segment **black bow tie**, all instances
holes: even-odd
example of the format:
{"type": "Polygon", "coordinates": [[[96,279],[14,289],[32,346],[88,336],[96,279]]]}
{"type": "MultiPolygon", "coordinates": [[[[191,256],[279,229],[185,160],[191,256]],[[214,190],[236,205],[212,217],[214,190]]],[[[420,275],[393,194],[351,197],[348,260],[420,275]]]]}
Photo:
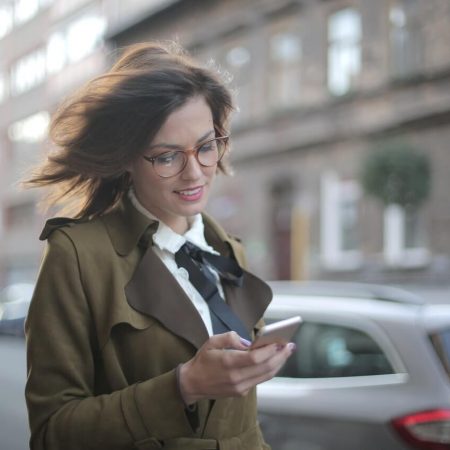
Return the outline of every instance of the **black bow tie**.
{"type": "Polygon", "coordinates": [[[229,331],[235,331],[242,337],[249,340],[250,336],[248,331],[236,315],[221,297],[217,288],[216,280],[210,268],[214,269],[218,274],[221,280],[231,283],[237,286],[242,286],[243,280],[243,272],[237,262],[230,258],[205,252],[193,244],[187,241],[175,254],[175,261],[179,267],[183,267],[189,272],[189,280],[206,301],[210,309],[214,334],[223,333],[229,331]]]}
{"type": "Polygon", "coordinates": [[[206,273],[208,273],[205,269],[209,267],[214,269],[218,274],[222,280],[233,284],[237,286],[241,287],[243,282],[243,271],[236,261],[231,258],[215,254],[202,250],[194,244],[188,241],[186,241],[176,254],[175,257],[178,265],[177,259],[180,259],[180,252],[187,254],[190,258],[196,262],[200,269],[206,273]]]}

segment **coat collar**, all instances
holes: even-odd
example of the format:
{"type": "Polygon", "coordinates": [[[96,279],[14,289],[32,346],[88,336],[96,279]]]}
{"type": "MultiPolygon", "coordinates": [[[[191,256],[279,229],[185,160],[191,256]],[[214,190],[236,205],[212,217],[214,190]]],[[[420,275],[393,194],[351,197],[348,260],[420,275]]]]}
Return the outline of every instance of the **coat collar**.
{"type": "Polygon", "coordinates": [[[122,199],[116,207],[109,213],[101,217],[105,225],[114,248],[119,255],[126,256],[137,246],[140,241],[144,241],[145,247],[150,241],[152,234],[156,231],[158,222],[147,217],[137,210],[132,204],[127,195],[124,195],[122,199]]]}
{"type": "MultiPolygon", "coordinates": [[[[104,222],[115,250],[120,256],[126,256],[138,245],[144,247],[144,253],[125,290],[127,301],[133,309],[156,319],[169,330],[192,344],[195,348],[199,348],[208,338],[208,333],[200,316],[190,300],[161,260],[150,248],[153,234],[157,228],[157,222],[146,217],[133,206],[128,198],[124,198],[114,211],[102,218],[104,222]]],[[[266,283],[244,270],[243,287],[224,285],[225,300],[239,316],[251,335],[256,324],[261,318],[272,297],[271,289],[266,283]]],[[[203,214],[206,241],[218,252],[223,255],[236,258],[240,265],[244,265],[243,254],[239,243],[228,235],[210,216],[203,214]]]]}
{"type": "MultiPolygon", "coordinates": [[[[144,215],[135,208],[128,196],[124,195],[122,199],[112,211],[101,218],[106,227],[111,241],[117,253],[122,256],[128,255],[140,242],[147,246],[151,241],[153,235],[157,229],[158,222],[144,215]]],[[[239,245],[235,239],[231,238],[215,220],[206,213],[202,213],[205,230],[205,236],[206,240],[215,250],[224,255],[229,256],[234,252],[239,262],[242,266],[240,251],[236,251],[239,245]]]]}

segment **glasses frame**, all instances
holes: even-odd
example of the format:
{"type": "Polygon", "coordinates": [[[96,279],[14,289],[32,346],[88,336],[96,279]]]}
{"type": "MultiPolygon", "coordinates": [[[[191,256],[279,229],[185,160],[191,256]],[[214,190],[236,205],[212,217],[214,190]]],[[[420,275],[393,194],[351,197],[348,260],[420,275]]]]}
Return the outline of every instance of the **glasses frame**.
{"type": "Polygon", "coordinates": [[[218,141],[223,142],[225,146],[229,140],[229,135],[212,138],[207,140],[206,140],[193,147],[182,150],[169,150],[160,154],[156,156],[149,156],[143,155],[143,157],[146,161],[151,162],[154,170],[157,175],[162,178],[170,178],[180,174],[185,169],[190,155],[193,155],[200,166],[205,167],[212,167],[216,164],[218,164],[226,153],[226,149],[220,154],[219,158],[215,163],[211,165],[207,165],[200,162],[199,157],[199,151],[201,147],[213,141],[218,141]],[[179,171],[172,175],[166,176],[160,175],[157,171],[154,166],[156,159],[162,156],[167,153],[182,153],[184,158],[184,162],[182,166],[179,171]]]}

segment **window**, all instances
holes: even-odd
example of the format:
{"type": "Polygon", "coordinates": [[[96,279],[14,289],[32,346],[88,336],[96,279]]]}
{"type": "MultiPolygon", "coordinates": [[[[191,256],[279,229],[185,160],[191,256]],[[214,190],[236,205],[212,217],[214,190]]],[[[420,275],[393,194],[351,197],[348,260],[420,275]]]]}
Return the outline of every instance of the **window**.
{"type": "Polygon", "coordinates": [[[359,203],[361,192],[359,185],[355,180],[340,180],[336,174],[332,172],[327,172],[322,176],[321,185],[321,235],[322,259],[325,267],[332,270],[352,270],[358,268],[361,263],[361,256],[359,248],[359,203]]]}
{"type": "Polygon", "coordinates": [[[8,128],[8,133],[10,140],[14,142],[33,143],[40,142],[47,136],[47,132],[50,119],[50,114],[46,111],[41,111],[14,123],[8,128]]]}
{"type": "Polygon", "coordinates": [[[68,25],[66,29],[55,32],[49,38],[46,51],[47,67],[48,73],[52,74],[60,71],[68,64],[77,62],[84,58],[94,51],[102,42],[106,27],[106,23],[105,19],[98,15],[91,13],[80,17],[68,25]]]}
{"type": "Polygon", "coordinates": [[[429,258],[429,251],[426,249],[424,232],[425,226],[419,211],[412,209],[405,209],[398,205],[393,204],[386,207],[384,214],[384,257],[387,264],[392,266],[409,267],[414,267],[421,266],[427,263],[429,258]]]}
{"type": "Polygon", "coordinates": [[[66,51],[65,46],[66,46],[65,41],[64,35],[58,32],[50,35],[47,45],[47,52],[46,56],[47,60],[47,70],[49,74],[57,73],[64,67],[67,61],[66,51]]]}
{"type": "Polygon", "coordinates": [[[48,41],[46,48],[40,48],[29,54],[23,57],[14,64],[11,70],[11,95],[19,95],[28,91],[43,82],[48,74],[57,73],[68,64],[75,63],[89,55],[102,41],[103,36],[106,29],[106,21],[100,16],[93,14],[86,14],[73,21],[63,32],[56,32],[51,35],[48,41]]]}
{"type": "Polygon", "coordinates": [[[1,103],[6,99],[7,95],[7,89],[6,78],[1,72],[0,74],[0,103],[1,103]]]}
{"type": "Polygon", "coordinates": [[[329,19],[328,26],[329,45],[328,50],[328,86],[329,90],[332,94],[337,96],[346,94],[355,87],[361,68],[361,25],[360,14],[352,8],[345,8],[331,15],[329,19]]]}
{"type": "Polygon", "coordinates": [[[420,22],[419,5],[418,0],[395,0],[391,6],[389,14],[390,30],[391,60],[390,58],[391,71],[394,77],[404,77],[416,73],[422,69],[424,53],[423,45],[422,26],[420,22]]]}
{"type": "Polygon", "coordinates": [[[250,116],[252,107],[251,102],[251,83],[250,85],[251,75],[250,70],[252,58],[251,52],[248,47],[240,43],[228,48],[225,53],[224,61],[226,69],[228,70],[232,77],[232,86],[236,91],[236,102],[239,113],[234,116],[237,120],[245,119],[250,116]]]}
{"type": "Polygon", "coordinates": [[[67,54],[69,62],[77,62],[91,53],[101,41],[106,28],[106,21],[101,17],[93,15],[85,15],[74,22],[67,28],[66,38],[67,54]]]}
{"type": "Polygon", "coordinates": [[[395,373],[387,357],[377,343],[368,335],[360,330],[339,325],[310,322],[305,321],[300,328],[293,340],[297,346],[297,350],[291,357],[277,376],[281,377],[302,378],[322,378],[379,375],[395,373]]]}
{"type": "Polygon", "coordinates": [[[292,32],[282,32],[273,35],[270,40],[270,59],[269,82],[269,96],[271,104],[276,107],[283,107],[292,105],[298,103],[300,97],[301,75],[301,60],[302,50],[300,37],[292,32]]]}
{"type": "Polygon", "coordinates": [[[14,16],[13,15],[13,7],[10,3],[5,5],[1,5],[0,8],[0,39],[4,36],[9,33],[13,26],[14,21],[13,20],[14,16]]]}
{"type": "Polygon", "coordinates": [[[25,22],[32,18],[38,12],[39,6],[39,0],[15,0],[14,15],[15,23],[20,24],[25,22]]]}
{"type": "Polygon", "coordinates": [[[28,91],[43,82],[46,76],[46,64],[45,51],[41,48],[19,59],[13,66],[11,70],[11,94],[16,96],[28,91]]]}
{"type": "MultiPolygon", "coordinates": [[[[19,25],[28,21],[34,17],[40,10],[50,5],[55,0],[14,0],[16,1],[11,1],[7,4],[0,5],[0,39],[11,31],[15,25],[19,25]]],[[[4,1],[0,3],[8,3],[4,1]]]]}

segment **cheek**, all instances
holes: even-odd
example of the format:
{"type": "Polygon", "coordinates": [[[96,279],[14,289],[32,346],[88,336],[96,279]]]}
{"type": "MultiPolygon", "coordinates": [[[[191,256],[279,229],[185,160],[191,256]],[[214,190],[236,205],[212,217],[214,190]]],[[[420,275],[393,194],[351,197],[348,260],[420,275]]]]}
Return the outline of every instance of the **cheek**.
{"type": "Polygon", "coordinates": [[[207,167],[209,168],[204,168],[204,173],[206,177],[210,180],[212,180],[214,179],[218,169],[216,168],[218,167],[207,167]]]}
{"type": "Polygon", "coordinates": [[[152,168],[140,165],[138,166],[134,166],[130,171],[131,178],[133,183],[135,187],[139,186],[144,188],[155,183],[154,176],[152,172],[152,168]]]}

